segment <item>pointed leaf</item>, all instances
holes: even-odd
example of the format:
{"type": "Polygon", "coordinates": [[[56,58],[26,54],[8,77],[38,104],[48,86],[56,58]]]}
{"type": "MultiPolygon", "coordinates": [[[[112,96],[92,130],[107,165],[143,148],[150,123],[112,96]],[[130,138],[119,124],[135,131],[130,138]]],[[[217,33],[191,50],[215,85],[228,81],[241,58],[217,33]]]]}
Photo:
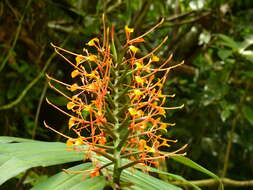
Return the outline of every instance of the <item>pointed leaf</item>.
{"type": "Polygon", "coordinates": [[[165,182],[154,177],[137,170],[133,171],[127,169],[123,171],[121,178],[124,182],[132,183],[134,185],[130,188],[133,189],[137,189],[154,190],[180,190],[182,189],[171,184],[165,182]]]}
{"type": "Polygon", "coordinates": [[[172,159],[180,163],[192,168],[208,175],[212,177],[212,178],[219,179],[219,177],[215,175],[215,174],[201,166],[188,158],[183,156],[171,156],[172,159]]]}
{"type": "Polygon", "coordinates": [[[82,181],[81,183],[77,184],[68,190],[82,190],[80,189],[87,190],[103,190],[106,184],[106,181],[104,177],[103,176],[100,176],[92,178],[82,181]]]}
{"type": "MultiPolygon", "coordinates": [[[[62,190],[64,189],[69,190],[82,189],[86,189],[90,190],[92,189],[96,190],[103,189],[105,185],[105,182],[104,177],[97,177],[90,179],[89,176],[85,176],[85,179],[84,176],[86,174],[80,173],[75,173],[77,174],[61,172],[51,177],[39,184],[32,188],[31,190],[62,190]]],[[[92,168],[92,164],[90,163],[84,163],[68,169],[70,171],[84,171],[92,168]]]]}
{"type": "Polygon", "coordinates": [[[170,179],[183,182],[190,185],[191,186],[195,189],[197,190],[201,190],[199,187],[190,182],[184,178],[178,175],[163,171],[160,170],[152,167],[150,167],[149,166],[148,171],[164,175],[168,176],[170,179]]]}
{"type": "Polygon", "coordinates": [[[0,143],[4,143],[17,142],[38,142],[38,141],[30,139],[21,138],[17,137],[3,136],[1,136],[0,139],[0,143]]]}
{"type": "Polygon", "coordinates": [[[11,143],[0,143],[0,185],[6,181],[11,178],[28,169],[33,167],[42,166],[44,167],[59,164],[77,161],[82,160],[84,156],[84,152],[70,151],[66,151],[66,146],[64,143],[42,142],[33,142],[11,143]]]}

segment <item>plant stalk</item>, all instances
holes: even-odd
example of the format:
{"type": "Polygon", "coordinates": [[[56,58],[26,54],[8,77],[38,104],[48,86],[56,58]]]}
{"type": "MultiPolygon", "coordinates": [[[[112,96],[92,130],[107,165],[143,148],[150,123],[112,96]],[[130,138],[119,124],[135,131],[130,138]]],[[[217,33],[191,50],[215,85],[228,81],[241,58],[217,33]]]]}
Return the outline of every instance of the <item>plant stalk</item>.
{"type": "Polygon", "coordinates": [[[114,163],[113,176],[113,181],[115,185],[116,183],[116,189],[120,189],[120,178],[121,172],[122,170],[120,169],[121,165],[121,148],[119,148],[120,138],[120,134],[118,130],[120,126],[118,115],[120,109],[119,106],[119,98],[118,100],[119,93],[118,80],[118,76],[119,74],[117,70],[116,69],[115,76],[116,74],[114,86],[115,93],[114,100],[115,108],[113,112],[113,113],[115,117],[115,125],[114,130],[116,137],[115,135],[114,144],[114,159],[115,159],[114,163]]]}

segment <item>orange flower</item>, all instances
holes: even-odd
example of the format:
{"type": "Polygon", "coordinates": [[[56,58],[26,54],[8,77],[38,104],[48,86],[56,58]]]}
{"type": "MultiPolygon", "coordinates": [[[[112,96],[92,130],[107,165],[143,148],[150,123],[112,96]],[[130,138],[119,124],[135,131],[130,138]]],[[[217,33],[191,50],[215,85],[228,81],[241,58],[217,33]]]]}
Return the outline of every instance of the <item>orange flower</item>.
{"type": "MultiPolygon", "coordinates": [[[[74,69],[71,73],[71,76],[76,82],[70,85],[49,77],[48,78],[59,84],[66,86],[68,90],[73,93],[72,97],[57,89],[49,83],[54,89],[69,100],[67,104],[67,109],[71,111],[71,114],[50,103],[54,107],[69,117],[68,126],[78,138],[74,138],[61,134],[69,140],[66,141],[67,146],[74,146],[74,150],[82,151],[83,147],[77,146],[83,144],[87,145],[88,149],[87,157],[91,158],[94,152],[99,156],[103,156],[110,160],[114,167],[117,167],[116,162],[121,159],[130,159],[130,165],[141,162],[144,165],[158,165],[157,159],[163,159],[169,155],[158,149],[163,146],[170,146],[167,142],[177,142],[174,140],[168,140],[163,137],[163,131],[167,132],[167,127],[173,124],[168,124],[161,121],[161,117],[166,115],[166,110],[182,108],[178,107],[168,108],[163,106],[167,97],[173,96],[163,94],[162,91],[168,72],[173,67],[165,68],[170,59],[161,64],[155,64],[155,62],[160,62],[160,58],[154,54],[164,43],[166,39],[154,49],[145,55],[141,52],[137,58],[136,54],[141,50],[133,44],[135,43],[144,42],[144,37],[161,24],[160,23],[141,36],[131,39],[130,38],[135,29],[125,26],[126,42],[123,46],[124,51],[117,52],[119,49],[114,42],[114,29],[111,30],[104,25],[103,43],[96,37],[85,43],[93,49],[91,54],[88,49],[83,49],[84,55],[69,52],[61,48],[56,49],[75,56],[75,64],[62,55],[74,69]],[[111,35],[111,39],[107,38],[111,35]]],[[[98,166],[95,159],[91,159],[95,168],[88,171],[91,177],[100,176],[100,169],[108,166],[98,166]]],[[[51,129],[59,134],[61,133],[53,129],[51,129]]]]}

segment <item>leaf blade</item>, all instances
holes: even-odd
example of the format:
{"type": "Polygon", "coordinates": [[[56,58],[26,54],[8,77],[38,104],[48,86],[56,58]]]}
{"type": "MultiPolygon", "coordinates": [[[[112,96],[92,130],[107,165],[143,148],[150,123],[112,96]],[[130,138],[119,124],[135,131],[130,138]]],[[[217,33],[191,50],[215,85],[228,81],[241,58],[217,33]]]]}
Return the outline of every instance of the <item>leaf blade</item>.
{"type": "MultiPolygon", "coordinates": [[[[75,185],[83,181],[83,174],[79,173],[74,174],[70,174],[65,172],[60,172],[58,173],[44,181],[40,183],[31,189],[32,190],[56,190],[69,189],[75,185]]],[[[74,171],[82,171],[86,170],[91,169],[92,166],[91,163],[84,163],[70,168],[67,170],[74,171]]]]}
{"type": "Polygon", "coordinates": [[[0,154],[1,152],[0,161],[0,184],[2,184],[9,179],[30,168],[40,166],[44,167],[59,164],[77,161],[82,160],[84,156],[84,153],[75,151],[66,151],[66,145],[63,143],[57,143],[41,142],[32,142],[10,143],[0,143],[0,154]]]}
{"type": "Polygon", "coordinates": [[[219,181],[219,177],[215,175],[215,174],[201,166],[190,159],[186,157],[182,156],[171,156],[171,158],[175,161],[185,165],[201,172],[206,174],[215,179],[218,179],[219,181]]]}

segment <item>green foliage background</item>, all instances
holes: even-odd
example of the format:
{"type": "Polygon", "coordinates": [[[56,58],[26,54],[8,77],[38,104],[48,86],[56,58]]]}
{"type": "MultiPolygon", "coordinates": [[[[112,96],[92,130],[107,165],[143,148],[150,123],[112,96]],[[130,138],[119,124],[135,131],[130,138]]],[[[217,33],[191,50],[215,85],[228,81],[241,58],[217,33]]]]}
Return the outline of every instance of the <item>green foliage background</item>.
{"type": "MultiPolygon", "coordinates": [[[[221,176],[239,180],[251,180],[253,175],[253,79],[253,2],[249,0],[240,1],[236,0],[145,0],[60,0],[30,0],[26,1],[10,0],[0,1],[0,114],[1,136],[15,136],[47,141],[64,141],[60,137],[44,128],[42,124],[44,120],[61,132],[68,133],[67,126],[67,119],[45,103],[45,96],[56,104],[64,107],[66,100],[48,88],[47,82],[44,76],[45,71],[66,82],[71,82],[70,74],[71,68],[58,57],[54,56],[53,50],[50,46],[50,42],[61,45],[70,50],[81,53],[86,42],[94,36],[102,37],[101,20],[102,13],[106,13],[108,24],[115,25],[118,41],[124,42],[124,28],[125,24],[135,28],[136,35],[145,32],[162,18],[166,20],[159,29],[148,36],[147,43],[141,48],[147,52],[161,41],[167,35],[170,40],[158,55],[164,59],[173,53],[175,62],[185,60],[185,65],[173,71],[167,81],[166,90],[170,93],[176,93],[176,98],[166,103],[170,105],[186,104],[184,109],[167,113],[168,122],[176,122],[177,126],[168,131],[167,137],[179,139],[178,146],[188,143],[189,147],[187,151],[190,158],[208,169],[221,176]]],[[[164,170],[172,171],[191,180],[203,179],[202,175],[171,161],[163,166],[164,170]]],[[[39,180],[55,172],[56,167],[46,169],[34,169],[27,179],[34,179],[39,180]]],[[[28,180],[27,184],[21,184],[18,188],[25,189],[34,184],[28,180]]],[[[10,187],[20,180],[22,176],[7,183],[10,187]]],[[[205,189],[218,189],[214,186],[205,189]]],[[[237,189],[234,187],[226,187],[226,189],[237,189]]]]}

